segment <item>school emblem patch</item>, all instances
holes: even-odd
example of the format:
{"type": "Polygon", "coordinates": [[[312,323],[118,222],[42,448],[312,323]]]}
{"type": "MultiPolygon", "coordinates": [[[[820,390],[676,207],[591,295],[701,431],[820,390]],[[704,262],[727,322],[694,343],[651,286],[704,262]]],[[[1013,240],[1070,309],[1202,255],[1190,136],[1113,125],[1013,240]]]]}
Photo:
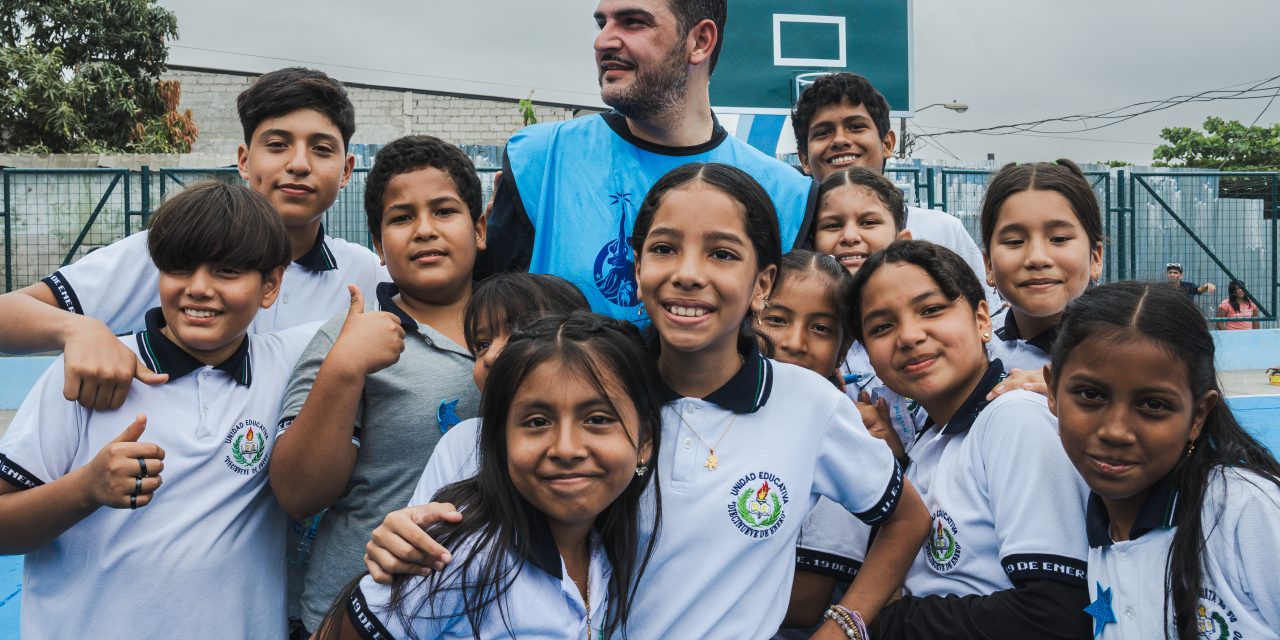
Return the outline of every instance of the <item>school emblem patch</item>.
{"type": "Polygon", "coordinates": [[[595,285],[600,293],[613,304],[623,307],[633,307],[639,304],[632,251],[626,225],[628,208],[632,206],[630,193],[615,193],[610,196],[610,202],[618,207],[619,226],[617,236],[602,247],[595,260],[593,272],[595,285]]]}
{"type": "Polygon", "coordinates": [[[1196,612],[1197,631],[1200,638],[1204,640],[1228,640],[1242,637],[1240,633],[1232,631],[1232,625],[1237,622],[1237,618],[1212,588],[1201,588],[1201,600],[1196,612]]]}
{"type": "Polygon", "coordinates": [[[789,493],[785,484],[779,477],[768,472],[761,471],[747,474],[734,483],[730,492],[731,499],[727,507],[728,515],[734,527],[744,534],[752,538],[765,538],[777,532],[785,524],[786,506],[789,502],[789,493]]]}
{"type": "Polygon", "coordinates": [[[925,543],[925,554],[927,562],[933,570],[944,573],[950,571],[957,565],[962,553],[962,546],[958,540],[958,528],[952,518],[943,510],[939,509],[933,513],[933,529],[925,543]]]}
{"type": "Polygon", "coordinates": [[[228,433],[223,442],[228,446],[228,452],[224,457],[224,464],[235,473],[242,475],[255,475],[264,469],[268,460],[265,454],[267,449],[268,430],[258,420],[246,419],[237,423],[228,433]]]}

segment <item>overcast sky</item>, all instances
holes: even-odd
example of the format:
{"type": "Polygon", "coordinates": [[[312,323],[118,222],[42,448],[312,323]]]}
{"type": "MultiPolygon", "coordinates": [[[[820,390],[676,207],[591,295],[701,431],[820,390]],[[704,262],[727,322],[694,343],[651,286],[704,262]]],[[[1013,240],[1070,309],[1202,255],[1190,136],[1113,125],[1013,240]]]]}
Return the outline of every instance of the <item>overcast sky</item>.
{"type": "MultiPolygon", "coordinates": [[[[971,105],[964,115],[936,107],[917,115],[913,125],[932,131],[985,127],[1083,113],[1262,80],[1280,74],[1280,2],[1273,0],[913,0],[914,108],[955,99],[971,105]]],[[[363,2],[316,0],[306,4],[254,1],[160,0],[179,16],[180,37],[171,50],[172,64],[260,72],[296,62],[319,67],[348,82],[521,98],[534,86],[537,101],[597,105],[591,43],[594,33],[592,0],[367,0],[363,2]]],[[[1199,126],[1208,114],[1252,122],[1268,103],[1266,99],[1188,104],[1095,131],[1064,133],[1073,125],[1057,124],[1060,137],[948,135],[935,140],[965,162],[978,162],[995,152],[998,162],[1069,157],[1080,161],[1117,160],[1148,163],[1162,126],[1199,126]]],[[[951,159],[939,146],[920,146],[916,157],[951,159]]],[[[1258,122],[1267,125],[1280,121],[1279,99],[1258,122]]]]}

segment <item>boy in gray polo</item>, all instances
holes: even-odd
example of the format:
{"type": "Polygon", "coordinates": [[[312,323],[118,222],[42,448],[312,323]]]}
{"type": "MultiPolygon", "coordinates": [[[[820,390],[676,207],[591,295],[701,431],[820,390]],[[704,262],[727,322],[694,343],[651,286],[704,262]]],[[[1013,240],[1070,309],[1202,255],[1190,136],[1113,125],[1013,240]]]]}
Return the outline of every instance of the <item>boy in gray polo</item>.
{"type": "Polygon", "coordinates": [[[362,572],[364,545],[385,514],[404,505],[413,492],[416,480],[442,433],[462,419],[475,416],[479,397],[471,376],[474,359],[463,345],[462,314],[471,292],[471,276],[477,251],[485,247],[485,220],[482,213],[480,184],[471,161],[456,147],[431,136],[406,136],[380,150],[366,184],[365,208],[375,247],[394,282],[380,284],[367,306],[359,289],[351,287],[351,309],[324,324],[304,353],[288,387],[280,416],[279,437],[270,467],[270,480],[281,506],[295,519],[328,509],[321,520],[304,579],[302,598],[303,623],[313,632],[342,586],[362,572]]]}

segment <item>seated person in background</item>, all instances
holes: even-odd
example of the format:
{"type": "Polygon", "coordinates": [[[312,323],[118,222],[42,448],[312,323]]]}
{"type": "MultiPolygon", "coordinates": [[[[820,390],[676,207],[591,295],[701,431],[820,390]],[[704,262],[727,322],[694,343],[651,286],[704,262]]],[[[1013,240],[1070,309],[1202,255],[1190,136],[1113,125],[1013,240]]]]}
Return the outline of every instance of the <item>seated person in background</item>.
{"type": "MultiPolygon", "coordinates": [[[[1216,311],[1216,317],[1239,318],[1255,318],[1260,314],[1256,302],[1239,281],[1233,280],[1228,285],[1228,298],[1222,301],[1216,311]]],[[[1215,328],[1226,330],[1238,330],[1259,329],[1259,322],[1255,320],[1237,320],[1218,324],[1215,328]]]]}

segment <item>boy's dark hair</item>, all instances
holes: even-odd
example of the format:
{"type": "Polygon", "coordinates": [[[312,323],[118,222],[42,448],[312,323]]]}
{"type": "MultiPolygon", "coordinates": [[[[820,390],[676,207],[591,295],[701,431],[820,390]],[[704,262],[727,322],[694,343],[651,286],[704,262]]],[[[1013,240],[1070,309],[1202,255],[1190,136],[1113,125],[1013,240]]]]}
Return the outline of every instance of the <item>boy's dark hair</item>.
{"type": "Polygon", "coordinates": [[[152,260],[160,271],[191,270],[203,264],[209,264],[267,273],[290,262],[291,248],[283,222],[270,202],[263,196],[245,186],[215,182],[201,182],[188,187],[164,201],[151,218],[147,243],[152,260]]]}
{"type": "MultiPolygon", "coordinates": [[[[1181,458],[1169,474],[1176,479],[1180,505],[1173,538],[1167,558],[1165,617],[1175,621],[1177,638],[1191,640],[1201,637],[1196,630],[1196,613],[1204,581],[1203,549],[1206,543],[1203,527],[1205,492],[1212,479],[1230,468],[1249,470],[1280,487],[1280,465],[1267,449],[1237,423],[1219,386],[1214,365],[1215,343],[1197,306],[1179,290],[1161,283],[1124,281],[1091,288],[1067,306],[1052,350],[1051,371],[1061,372],[1073,349],[1091,337],[1107,337],[1114,340],[1146,339],[1154,341],[1186,366],[1192,398],[1196,401],[1209,391],[1217,391],[1218,399],[1205,420],[1194,450],[1181,458]]],[[[1207,519],[1215,522],[1221,514],[1207,519]]]]}
{"type": "Polygon", "coordinates": [[[709,73],[713,73],[725,38],[725,27],[727,16],[727,0],[669,0],[669,7],[676,17],[678,32],[681,36],[687,36],[694,26],[703,20],[708,19],[714,21],[717,31],[717,41],[710,59],[709,73]]]}
{"type": "Polygon", "coordinates": [[[851,298],[851,310],[855,339],[861,342],[865,338],[861,318],[863,289],[872,275],[886,264],[909,264],[917,266],[924,270],[948,299],[957,300],[963,298],[975,312],[980,304],[985,302],[985,295],[981,285],[973,271],[961,257],[950,249],[924,240],[897,240],[884,249],[871,255],[854,275],[853,292],[851,298]]]}
{"type": "Polygon", "coordinates": [[[806,156],[808,132],[813,118],[821,108],[846,102],[854,106],[864,105],[876,128],[878,139],[883,140],[891,129],[889,104],[882,94],[863,76],[846,72],[839,72],[820,76],[801,94],[791,114],[793,128],[799,152],[806,156]]]}
{"type": "MultiPolygon", "coordinates": [[[[905,228],[907,215],[905,201],[902,192],[888,179],[881,174],[865,168],[855,166],[832,173],[823,180],[819,188],[818,200],[820,204],[828,193],[840,187],[847,186],[863,187],[871,191],[886,207],[891,213],[895,232],[900,232],[905,228]]],[[[809,241],[811,245],[817,229],[816,225],[812,225],[809,241]]]]}
{"type": "Polygon", "coordinates": [[[252,145],[252,135],[264,120],[282,116],[301,109],[312,109],[326,116],[340,131],[345,152],[356,129],[354,108],[343,86],[336,80],[321,71],[299,67],[289,67],[264,74],[237,97],[237,108],[243,131],[246,145],[252,145]]]}
{"type": "Polygon", "coordinates": [[[477,352],[477,335],[482,328],[487,328],[492,332],[510,334],[527,326],[542,316],[568,314],[574,311],[590,311],[590,303],[575,285],[558,276],[523,272],[504,272],[486,279],[476,285],[466,306],[463,325],[466,347],[473,353],[477,352]]]}
{"type": "Polygon", "coordinates": [[[480,181],[471,159],[456,146],[432,136],[416,135],[398,138],[380,149],[366,178],[364,204],[369,230],[373,239],[380,241],[385,192],[389,182],[395,176],[428,168],[438,168],[451,179],[473,221],[478,221],[483,212],[480,181]]]}
{"type": "Polygon", "coordinates": [[[983,202],[980,223],[984,249],[989,252],[992,237],[997,224],[1000,209],[1007,199],[1017,193],[1030,190],[1054,191],[1065,198],[1085,231],[1091,248],[1104,240],[1100,211],[1096,195],[1088,180],[1077,164],[1067,159],[1060,159],[1055,162],[1019,163],[1007,163],[991,178],[983,202]]]}

